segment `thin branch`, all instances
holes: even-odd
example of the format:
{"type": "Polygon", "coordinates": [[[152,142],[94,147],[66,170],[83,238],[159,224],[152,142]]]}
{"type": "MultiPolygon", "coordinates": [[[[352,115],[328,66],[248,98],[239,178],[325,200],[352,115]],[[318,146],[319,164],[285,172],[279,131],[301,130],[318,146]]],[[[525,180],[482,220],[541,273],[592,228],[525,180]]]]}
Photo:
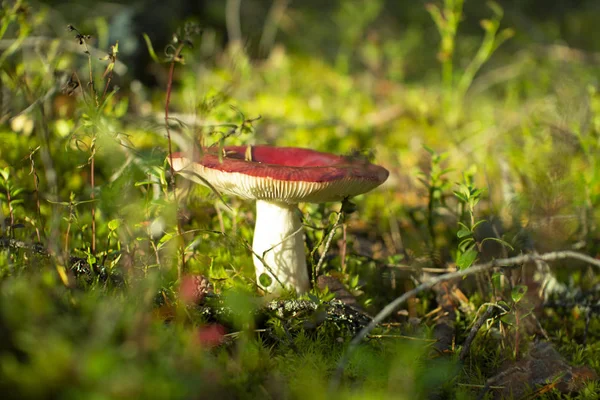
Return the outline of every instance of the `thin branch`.
{"type": "Polygon", "coordinates": [[[482,264],[474,265],[467,269],[454,272],[442,275],[420,285],[397,298],[386,306],[373,318],[371,322],[358,333],[350,343],[344,355],[340,360],[337,368],[330,382],[330,390],[336,390],[340,385],[345,366],[348,361],[350,356],[362,340],[380,323],[399,307],[409,299],[427,290],[440,283],[475,274],[492,270],[501,267],[515,268],[522,264],[538,260],[545,261],[553,261],[567,259],[576,259],[600,268],[600,261],[589,256],[579,253],[571,251],[559,251],[538,255],[522,255],[510,258],[498,259],[482,264]]]}
{"type": "Polygon", "coordinates": [[[400,264],[382,264],[381,266],[386,268],[395,269],[402,271],[412,271],[425,273],[436,274],[443,274],[457,271],[456,268],[452,267],[443,268],[427,267],[423,267],[415,266],[400,264]]]}
{"type": "Polygon", "coordinates": [[[327,238],[325,243],[325,247],[317,264],[315,268],[315,280],[319,273],[324,261],[327,253],[329,249],[334,236],[337,229],[340,226],[339,223],[343,213],[344,212],[340,211],[337,216],[336,220],[327,238]]]}
{"type": "MultiPolygon", "coordinates": [[[[260,255],[254,251],[251,245],[245,240],[243,240],[246,246],[252,253],[263,265],[272,276],[279,284],[284,290],[286,287],[284,284],[278,277],[271,268],[266,261],[263,256],[267,252],[272,249],[269,249],[263,253],[263,255],[260,255]]],[[[296,231],[299,232],[300,230],[296,231]]],[[[277,246],[276,244],[274,247],[277,246]]],[[[296,233],[292,234],[293,235],[296,233]]],[[[258,281],[257,284],[259,283],[258,281]]]]}
{"type": "Polygon", "coordinates": [[[492,316],[496,308],[492,306],[488,306],[487,310],[483,313],[473,326],[468,336],[463,345],[463,347],[460,353],[460,360],[464,360],[468,354],[470,349],[470,346],[476,336],[477,333],[481,328],[485,322],[487,320],[492,317],[492,316]]]}

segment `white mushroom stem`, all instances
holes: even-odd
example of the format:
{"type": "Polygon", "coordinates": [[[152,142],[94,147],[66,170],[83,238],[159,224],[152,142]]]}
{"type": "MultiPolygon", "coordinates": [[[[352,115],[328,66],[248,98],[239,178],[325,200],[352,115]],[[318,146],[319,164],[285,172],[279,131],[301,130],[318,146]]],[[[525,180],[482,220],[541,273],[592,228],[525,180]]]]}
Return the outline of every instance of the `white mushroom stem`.
{"type": "Polygon", "coordinates": [[[298,213],[296,204],[288,204],[274,201],[256,200],[256,222],[253,241],[254,261],[256,272],[257,281],[260,287],[269,292],[278,292],[282,290],[280,282],[288,288],[294,288],[299,294],[308,291],[310,287],[305,254],[303,228],[298,213]],[[270,277],[271,283],[267,286],[260,284],[263,273],[270,277]]]}

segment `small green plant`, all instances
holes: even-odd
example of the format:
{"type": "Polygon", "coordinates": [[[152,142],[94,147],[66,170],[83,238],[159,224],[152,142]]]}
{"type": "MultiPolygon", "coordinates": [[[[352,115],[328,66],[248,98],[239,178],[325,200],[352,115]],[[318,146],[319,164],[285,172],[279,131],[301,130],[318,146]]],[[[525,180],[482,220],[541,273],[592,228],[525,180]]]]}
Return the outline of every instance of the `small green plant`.
{"type": "Polygon", "coordinates": [[[185,266],[185,245],[183,235],[183,231],[179,217],[179,206],[173,162],[173,146],[171,134],[169,111],[171,102],[171,98],[173,90],[174,74],[176,64],[184,64],[183,50],[187,47],[193,49],[193,41],[201,32],[200,27],[196,24],[192,22],[187,22],[179,31],[173,35],[172,41],[165,49],[165,60],[159,60],[154,50],[151,42],[147,34],[143,34],[148,48],[149,53],[155,62],[164,62],[169,64],[166,92],[165,96],[164,121],[168,145],[168,155],[170,175],[169,180],[169,185],[172,192],[176,210],[175,214],[176,218],[177,234],[180,252],[177,263],[177,273],[178,279],[181,279],[185,266]]]}
{"type": "Polygon", "coordinates": [[[39,150],[40,146],[39,146],[34,149],[31,149],[28,158],[30,162],[30,171],[29,175],[33,176],[34,195],[35,201],[36,215],[37,219],[33,219],[28,217],[26,218],[33,226],[36,231],[36,236],[39,243],[41,243],[40,224],[43,228],[43,223],[40,202],[40,195],[39,178],[35,162],[35,153],[39,150]]]}
{"type": "Polygon", "coordinates": [[[437,248],[436,241],[435,225],[436,221],[436,211],[438,207],[446,207],[445,193],[449,190],[451,184],[446,175],[453,170],[443,166],[444,162],[448,157],[448,153],[439,153],[427,146],[423,146],[430,156],[429,170],[419,172],[418,176],[418,180],[424,185],[427,190],[427,229],[429,236],[431,253],[434,254],[437,248]]]}
{"type": "Polygon", "coordinates": [[[18,196],[23,192],[24,188],[18,187],[12,182],[10,168],[7,167],[0,170],[0,189],[3,189],[0,193],[0,203],[5,202],[8,208],[9,222],[6,234],[7,236],[14,237],[15,234],[14,229],[16,225],[15,222],[15,206],[24,202],[18,196]]]}
{"type": "Polygon", "coordinates": [[[113,219],[107,223],[108,230],[107,241],[104,252],[102,260],[100,264],[101,267],[104,268],[105,263],[111,251],[115,257],[110,261],[109,271],[112,271],[118,263],[122,256],[121,247],[121,243],[118,230],[121,226],[121,220],[117,219],[113,219]],[[116,247],[114,250],[111,250],[111,240],[114,240],[116,247]]]}
{"type": "MultiPolygon", "coordinates": [[[[67,227],[64,235],[64,239],[63,256],[66,262],[69,260],[71,239],[71,232],[73,224],[78,224],[79,218],[77,211],[77,207],[82,204],[91,203],[97,200],[92,199],[88,200],[78,201],[76,199],[75,193],[71,192],[69,199],[69,201],[60,201],[56,202],[54,201],[48,200],[48,202],[65,207],[67,210],[67,216],[63,218],[67,225],[67,227]]],[[[81,230],[83,230],[87,227],[83,226],[82,225],[81,230]]]]}
{"type": "Polygon", "coordinates": [[[508,242],[496,237],[488,237],[478,240],[475,235],[478,227],[487,220],[476,218],[475,208],[480,201],[486,189],[477,188],[474,183],[474,171],[469,171],[463,174],[463,182],[458,184],[458,189],[453,192],[459,203],[459,214],[462,220],[458,222],[459,228],[456,235],[460,241],[458,247],[456,262],[458,269],[464,269],[469,268],[475,261],[482,250],[482,245],[487,241],[495,241],[512,250],[514,249],[508,242]]]}
{"type": "Polygon", "coordinates": [[[92,58],[88,43],[92,36],[88,34],[82,34],[74,25],[68,24],[67,31],[75,33],[75,38],[83,48],[88,60],[89,80],[87,84],[89,93],[88,97],[76,72],[73,73],[74,78],[67,84],[63,90],[72,95],[77,87],[81,88],[82,97],[85,104],[85,110],[82,115],[80,127],[73,132],[72,137],[75,141],[78,149],[89,153],[88,162],[90,174],[91,223],[91,237],[90,252],[94,259],[97,251],[96,244],[97,229],[96,222],[96,205],[95,201],[97,188],[96,181],[96,169],[97,147],[99,134],[105,134],[111,131],[106,120],[106,116],[110,100],[116,91],[116,87],[110,94],[108,90],[112,77],[114,66],[117,60],[118,42],[111,47],[111,52],[100,60],[110,60],[103,75],[105,82],[103,93],[99,96],[95,86],[92,58]],[[83,134],[76,134],[78,129],[83,130],[83,134]],[[83,140],[84,136],[88,140],[83,140]]]}
{"type": "Polygon", "coordinates": [[[473,58],[459,76],[456,72],[454,64],[458,27],[463,17],[463,8],[465,0],[443,0],[443,5],[428,4],[426,8],[435,23],[441,38],[440,49],[438,56],[442,66],[443,100],[444,116],[447,123],[452,126],[456,124],[467,91],[471,85],[477,73],[490,58],[497,48],[514,35],[514,31],[510,29],[499,30],[501,20],[503,16],[503,9],[496,3],[491,0],[487,3],[493,14],[492,19],[484,19],[480,23],[485,33],[482,42],[473,58]]]}

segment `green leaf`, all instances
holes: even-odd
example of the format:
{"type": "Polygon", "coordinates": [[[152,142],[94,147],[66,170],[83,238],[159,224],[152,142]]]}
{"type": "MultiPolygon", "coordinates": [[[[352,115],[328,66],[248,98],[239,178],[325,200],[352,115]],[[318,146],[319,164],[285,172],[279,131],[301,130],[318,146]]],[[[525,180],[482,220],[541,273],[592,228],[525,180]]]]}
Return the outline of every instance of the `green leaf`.
{"type": "Polygon", "coordinates": [[[430,183],[425,179],[421,178],[417,178],[418,181],[422,183],[425,187],[429,189],[430,187],[430,183]]]}
{"type": "Polygon", "coordinates": [[[8,181],[9,179],[10,174],[9,171],[9,167],[7,167],[3,169],[0,169],[0,174],[5,181],[8,181]]]}
{"type": "Polygon", "coordinates": [[[471,248],[465,252],[460,254],[456,262],[457,265],[460,270],[463,270],[470,267],[476,259],[478,255],[477,251],[473,248],[471,248]]]}
{"type": "Polygon", "coordinates": [[[500,272],[495,272],[492,276],[492,280],[493,286],[497,289],[499,289],[501,286],[501,281],[503,274],[500,272]]]}
{"type": "Polygon", "coordinates": [[[484,238],[481,243],[485,243],[485,241],[489,240],[497,242],[504,246],[508,247],[509,249],[514,250],[513,246],[511,245],[507,242],[501,239],[493,237],[487,237],[489,238],[484,238]]]}
{"type": "Polygon", "coordinates": [[[474,231],[478,226],[485,222],[488,222],[485,219],[483,220],[477,221],[472,227],[471,229],[474,231]]]}
{"type": "Polygon", "coordinates": [[[163,245],[170,240],[175,236],[173,233],[166,233],[166,234],[162,236],[159,240],[159,246],[161,246],[163,245]]]}
{"type": "Polygon", "coordinates": [[[110,269],[112,270],[118,263],[122,257],[123,254],[121,252],[115,259],[110,262],[110,269]]]}
{"type": "Polygon", "coordinates": [[[146,33],[143,33],[143,37],[146,43],[148,50],[149,54],[153,60],[154,61],[158,63],[160,63],[161,62],[154,49],[151,41],[149,37],[146,33]]]}
{"type": "Polygon", "coordinates": [[[90,252],[87,256],[87,260],[90,266],[96,264],[97,260],[97,258],[93,255],[90,252]]]}
{"type": "Polygon", "coordinates": [[[453,191],[453,192],[455,196],[456,197],[463,202],[466,203],[468,202],[468,198],[461,193],[457,191],[453,191]]]}
{"type": "Polygon", "coordinates": [[[108,222],[108,226],[109,230],[114,231],[115,231],[120,227],[121,221],[118,219],[114,219],[108,222]]]}
{"type": "Polygon", "coordinates": [[[459,225],[461,229],[470,230],[470,228],[465,224],[459,221],[458,224],[459,225]]]}
{"type": "Polygon", "coordinates": [[[446,152],[437,155],[437,159],[438,163],[439,163],[449,158],[450,154],[446,152]]]}
{"type": "Polygon", "coordinates": [[[471,196],[474,197],[479,197],[484,193],[486,189],[484,188],[480,188],[482,189],[477,189],[472,191],[471,196]]]}
{"type": "Polygon", "coordinates": [[[309,300],[316,304],[319,304],[320,302],[319,298],[313,294],[312,293],[308,293],[308,296],[309,300]]]}
{"type": "Polygon", "coordinates": [[[359,280],[359,275],[353,275],[350,281],[350,287],[352,288],[356,288],[358,286],[359,280]]]}
{"type": "Polygon", "coordinates": [[[465,252],[467,249],[468,248],[473,245],[475,241],[474,240],[471,236],[470,238],[467,238],[460,242],[460,243],[458,247],[461,252],[465,252]]]}
{"type": "Polygon", "coordinates": [[[511,293],[511,297],[514,303],[518,303],[523,297],[526,293],[528,288],[524,285],[518,285],[513,288],[513,289],[511,293]]]}
{"type": "Polygon", "coordinates": [[[500,318],[502,322],[508,325],[515,325],[516,321],[516,319],[514,313],[509,313],[504,315],[500,318]]]}
{"type": "Polygon", "coordinates": [[[457,237],[459,238],[463,238],[471,235],[473,233],[470,230],[466,229],[460,229],[457,233],[457,237]]]}
{"type": "Polygon", "coordinates": [[[423,149],[427,151],[429,154],[433,155],[435,154],[435,150],[434,150],[430,147],[424,144],[423,147],[423,149]]]}
{"type": "Polygon", "coordinates": [[[140,182],[135,182],[134,185],[136,187],[150,185],[158,182],[148,181],[138,181],[140,182]]]}

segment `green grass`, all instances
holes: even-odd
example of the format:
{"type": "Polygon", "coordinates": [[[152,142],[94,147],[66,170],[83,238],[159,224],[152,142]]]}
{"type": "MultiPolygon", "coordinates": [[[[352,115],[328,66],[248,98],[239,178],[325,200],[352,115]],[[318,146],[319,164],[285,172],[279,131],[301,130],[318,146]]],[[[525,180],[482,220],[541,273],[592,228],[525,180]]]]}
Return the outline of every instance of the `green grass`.
{"type": "MultiPolygon", "coordinates": [[[[599,372],[598,272],[591,266],[565,259],[546,268],[529,264],[455,282],[463,293],[452,298],[456,305],[452,346],[439,353],[434,348],[436,325],[444,313],[437,309],[439,292],[424,292],[397,311],[350,355],[338,390],[330,391],[332,378],[357,328],[310,312],[282,316],[263,310],[266,300],[257,289],[250,250],[254,220],[253,203],[218,194],[172,175],[167,162],[170,153],[193,141],[205,145],[272,144],[305,147],[347,155],[361,153],[390,170],[390,179],[377,190],[353,199],[357,210],[346,215],[333,240],[322,271],[341,280],[371,316],[426,278],[419,268],[458,268],[523,253],[574,250],[598,259],[600,252],[600,101],[596,65],[584,57],[535,42],[517,29],[503,25],[503,11],[497,6],[480,10],[488,20],[479,26],[460,0],[447,0],[419,11],[427,28],[411,28],[395,37],[380,0],[362,14],[348,3],[331,12],[339,26],[322,26],[305,34],[318,44],[306,51],[309,39],[284,32],[283,41],[258,58],[239,47],[211,48],[211,27],[202,36],[179,30],[179,38],[194,40],[194,48],[177,45],[170,53],[154,49],[160,86],[147,88],[123,71],[119,52],[99,61],[110,50],[105,19],[92,17],[76,23],[77,32],[58,27],[48,6],[2,3],[0,38],[10,44],[0,48],[1,115],[0,122],[0,391],[12,398],[316,398],[365,399],[476,398],[489,378],[525,357],[533,342],[543,337],[536,320],[567,363],[599,372]],[[201,305],[185,301],[180,284],[190,275],[203,275],[211,281],[214,295],[201,305]],[[465,361],[458,358],[472,325],[489,303],[504,311],[483,325],[465,361]],[[429,46],[436,29],[442,37],[438,48],[429,46]],[[48,37],[39,49],[25,39],[48,37]],[[330,39],[340,45],[336,52],[326,51],[330,39]],[[165,106],[171,123],[165,130],[165,106]]],[[[301,204],[309,252],[320,258],[341,204],[301,204]]],[[[594,398],[599,382],[578,383],[575,393],[547,392],[541,399],[594,398]]],[[[324,18],[300,7],[288,16],[303,25],[324,18]]],[[[324,308],[333,295],[315,288],[303,298],[324,308]]]]}

